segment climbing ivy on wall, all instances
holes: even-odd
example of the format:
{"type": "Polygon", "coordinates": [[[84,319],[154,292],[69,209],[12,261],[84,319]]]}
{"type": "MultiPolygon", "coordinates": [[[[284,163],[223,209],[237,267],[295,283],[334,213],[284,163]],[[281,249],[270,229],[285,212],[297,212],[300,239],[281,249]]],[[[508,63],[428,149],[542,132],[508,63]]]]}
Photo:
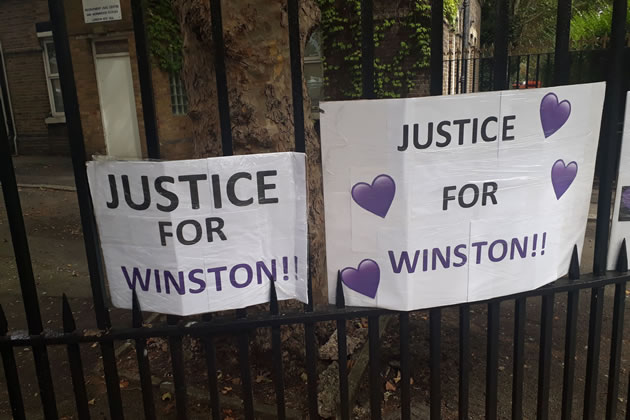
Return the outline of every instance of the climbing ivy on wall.
{"type": "MultiPolygon", "coordinates": [[[[422,70],[428,67],[430,55],[430,19],[431,9],[429,0],[409,0],[408,4],[388,13],[378,13],[378,3],[375,7],[375,25],[374,30],[375,52],[375,89],[378,97],[393,98],[405,96],[416,87],[417,83],[422,80],[422,70]],[[379,19],[379,14],[393,16],[379,19]]],[[[326,95],[329,99],[358,98],[362,95],[361,70],[361,45],[360,0],[318,0],[321,11],[321,31],[323,43],[324,65],[324,87],[326,95]]],[[[450,21],[457,12],[458,0],[445,0],[445,15],[450,21]]],[[[387,2],[381,2],[386,6],[387,2]]]]}
{"type": "Polygon", "coordinates": [[[455,26],[456,22],[458,8],[459,8],[461,0],[444,0],[443,6],[444,8],[444,16],[451,26],[455,26]]]}
{"type": "Polygon", "coordinates": [[[145,0],[146,20],[146,24],[147,36],[150,41],[150,52],[156,65],[165,72],[177,74],[180,70],[182,65],[182,42],[179,24],[176,17],[170,0],[145,0]]]}

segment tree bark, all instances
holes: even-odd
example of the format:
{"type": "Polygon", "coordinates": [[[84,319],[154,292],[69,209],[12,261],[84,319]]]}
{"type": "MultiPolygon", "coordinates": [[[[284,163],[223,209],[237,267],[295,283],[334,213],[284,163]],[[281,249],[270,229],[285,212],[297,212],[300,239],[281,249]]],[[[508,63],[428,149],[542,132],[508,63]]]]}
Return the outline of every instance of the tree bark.
{"type": "MultiPolygon", "coordinates": [[[[288,31],[287,0],[223,0],[222,13],[226,68],[234,152],[240,154],[294,151],[294,135],[288,31]]],[[[222,155],[214,61],[215,57],[209,0],[172,0],[181,26],[183,42],[183,59],[182,78],[187,89],[190,117],[192,121],[195,157],[218,156],[222,155]]],[[[309,261],[313,287],[313,296],[316,304],[325,302],[327,294],[322,178],[320,144],[310,117],[310,102],[303,78],[307,165],[307,180],[309,223],[309,261]]],[[[299,0],[301,51],[321,16],[314,0],[299,0]]]]}

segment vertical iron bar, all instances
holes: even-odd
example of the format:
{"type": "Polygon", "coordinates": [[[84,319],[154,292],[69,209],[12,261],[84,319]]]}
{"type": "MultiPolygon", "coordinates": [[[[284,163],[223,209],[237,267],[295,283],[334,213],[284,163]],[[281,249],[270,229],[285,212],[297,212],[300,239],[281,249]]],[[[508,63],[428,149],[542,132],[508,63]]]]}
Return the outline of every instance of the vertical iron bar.
{"type": "Polygon", "coordinates": [[[479,78],[477,91],[481,92],[483,91],[484,83],[484,58],[480,56],[479,61],[479,78]]]}
{"type": "Polygon", "coordinates": [[[468,303],[459,305],[459,341],[460,345],[459,352],[459,364],[460,368],[459,383],[459,400],[458,402],[459,420],[468,420],[469,416],[469,411],[470,357],[470,307],[468,303]]]}
{"type": "Polygon", "coordinates": [[[158,132],[156,111],[153,88],[152,71],[145,27],[145,13],[142,0],[132,0],[131,2],[137,63],[142,105],[144,126],[145,132],[148,157],[152,159],[160,159],[160,148],[158,132]]]}
{"type": "Polygon", "coordinates": [[[550,64],[552,55],[551,53],[547,53],[547,57],[546,76],[547,81],[551,87],[552,84],[553,86],[553,82],[551,79],[552,72],[553,70],[550,64]]]}
{"type": "Polygon", "coordinates": [[[527,54],[526,59],[526,69],[525,84],[525,88],[528,89],[529,87],[529,78],[530,60],[530,55],[532,54],[527,54]]]}
{"type": "MultiPolygon", "coordinates": [[[[2,359],[10,405],[12,415],[14,420],[25,420],[26,418],[17,368],[13,347],[10,345],[0,346],[0,356],[2,359]]],[[[0,304],[0,337],[6,336],[8,331],[8,323],[2,307],[0,304]]]]}
{"type": "MultiPolygon", "coordinates": [[[[105,330],[111,327],[109,312],[105,304],[104,279],[98,235],[96,228],[85,167],[86,155],[72,61],[63,0],[49,0],[48,3],[54,41],[58,64],[69,141],[78,200],[92,293],[98,329],[105,330]]],[[[124,419],[119,379],[114,350],[113,341],[105,341],[100,344],[103,362],[108,399],[111,417],[120,420],[124,419]]]]}
{"type": "MultiPolygon", "coordinates": [[[[186,377],[184,365],[182,336],[170,336],[168,340],[172,366],[173,370],[173,380],[175,391],[175,397],[177,416],[177,420],[184,420],[188,418],[187,413],[187,405],[188,398],[186,388],[186,377]]],[[[181,318],[177,316],[167,315],[167,321],[168,325],[178,325],[181,318]]]]}
{"type": "Polygon", "coordinates": [[[295,151],[305,153],[304,109],[302,74],[301,49],[300,43],[299,12],[298,0],[288,0],[289,45],[290,49],[291,74],[292,84],[292,95],[294,122],[295,146],[295,151]]]}
{"type": "Polygon", "coordinates": [[[597,400],[597,387],[599,367],[600,346],[602,317],[604,298],[604,287],[592,288],[591,295],[591,300],[589,324],[588,346],[586,372],[585,385],[583,418],[587,420],[594,420],[597,400]]]}
{"type": "MultiPolygon", "coordinates": [[[[271,327],[272,355],[273,377],[275,395],[276,393],[277,419],[284,420],[286,417],[286,413],[284,387],[283,368],[280,328],[279,324],[271,327]]],[[[275,279],[270,279],[270,315],[279,315],[279,309],[275,284],[275,279]]]]}
{"type": "Polygon", "coordinates": [[[473,62],[472,77],[471,91],[473,94],[476,90],[475,88],[477,72],[477,63],[478,59],[477,58],[473,58],[472,61],[473,62]]]}
{"type": "Polygon", "coordinates": [[[409,318],[409,312],[402,312],[399,314],[400,342],[400,361],[401,379],[400,383],[401,393],[401,420],[411,420],[411,414],[410,371],[410,341],[409,318]]]}
{"type": "MultiPolygon", "coordinates": [[[[212,418],[214,420],[221,420],[221,414],[219,397],[216,362],[216,350],[213,336],[206,335],[203,339],[206,357],[207,370],[209,393],[209,399],[211,408],[212,418]]],[[[211,314],[204,314],[201,319],[205,322],[210,322],[212,318],[211,314]]]]}
{"type": "MultiPolygon", "coordinates": [[[[90,416],[88,404],[88,400],[83,371],[83,367],[79,344],[75,343],[66,345],[71,375],[76,406],[79,419],[84,420],[89,420],[90,416]]],[[[62,294],[62,317],[64,333],[73,333],[76,329],[76,324],[66,294],[62,294]]]]}
{"type": "MultiPolygon", "coordinates": [[[[315,324],[312,322],[305,322],[304,325],[305,336],[306,358],[307,388],[307,402],[310,419],[319,419],[318,409],[317,370],[317,365],[318,353],[317,342],[315,332],[315,324]]],[[[312,264],[309,264],[307,283],[307,290],[308,302],[304,307],[305,312],[312,312],[314,307],[312,292],[312,281],[311,270],[312,264]]]]}
{"type": "Polygon", "coordinates": [[[508,55],[509,9],[509,5],[508,0],[496,0],[496,22],[495,29],[494,52],[494,60],[493,77],[494,79],[493,90],[503,90],[507,88],[508,82],[507,74],[508,62],[508,55]]]}
{"type": "MultiPolygon", "coordinates": [[[[573,289],[568,292],[567,297],[567,313],[565,333],[565,346],[564,363],[561,420],[570,420],[572,417],[572,411],[576,346],[577,328],[577,319],[579,299],[579,289],[573,289]]],[[[580,278],[579,260],[576,244],[574,246],[568,276],[570,280],[576,280],[580,278]]]]}
{"type": "Polygon", "coordinates": [[[537,419],[542,420],[547,420],[549,417],[549,403],[550,381],[551,355],[554,296],[553,294],[542,295],[541,318],[541,323],[539,351],[538,397],[537,402],[537,419]]]}
{"type": "Polygon", "coordinates": [[[442,95],[443,91],[443,5],[443,0],[431,0],[431,32],[430,36],[431,40],[430,65],[430,95],[442,95]]]}
{"type": "Polygon", "coordinates": [[[572,417],[572,413],[574,381],[575,360],[577,327],[577,312],[579,301],[579,290],[573,290],[568,292],[567,299],[567,314],[565,334],[565,346],[564,365],[563,380],[562,407],[561,420],[570,420],[572,417]]]}
{"type": "Polygon", "coordinates": [[[621,120],[621,110],[623,101],[622,90],[624,74],[623,72],[624,48],[626,32],[625,25],[628,0],[613,0],[613,10],[611,30],[610,53],[603,117],[600,132],[599,146],[601,150],[597,152],[600,158],[599,167],[599,194],[598,199],[593,272],[597,275],[603,274],[606,270],[606,266],[608,247],[612,186],[620,150],[620,142],[616,136],[617,125],[621,120]]]}
{"type": "MultiPolygon", "coordinates": [[[[28,241],[11,154],[8,136],[4,129],[0,129],[0,179],[11,236],[22,296],[28,326],[29,334],[34,335],[40,334],[43,330],[40,310],[28,243],[28,241]]],[[[54,419],[58,416],[50,367],[46,345],[34,345],[32,347],[41,399],[46,419],[54,419]]],[[[4,127],[4,115],[0,112],[0,127],[4,127]]]]}
{"type": "MultiPolygon", "coordinates": [[[[149,360],[147,352],[146,339],[137,337],[134,341],[142,394],[145,419],[150,420],[155,419],[156,415],[154,401],[149,360]]],[[[133,290],[132,301],[132,328],[142,328],[143,324],[143,318],[137,295],[135,290],[133,290]]]]}
{"type": "Polygon", "coordinates": [[[513,374],[512,397],[512,420],[523,420],[523,391],[524,369],[524,337],[526,322],[526,298],[518,298],[515,302],[514,338],[513,361],[513,374]]]}
{"type": "Polygon", "coordinates": [[[497,420],[497,401],[498,379],[498,345],[499,325],[500,305],[500,301],[492,301],[488,303],[488,318],[487,341],[487,361],[486,384],[486,396],[485,411],[487,420],[497,420]]]}
{"type": "Polygon", "coordinates": [[[569,52],[569,44],[572,0],[558,0],[556,28],[555,52],[554,75],[554,85],[566,85],[569,80],[570,61],[569,52]]]}
{"type": "Polygon", "coordinates": [[[382,415],[381,412],[381,402],[383,397],[382,382],[380,368],[379,315],[372,315],[368,317],[369,362],[369,372],[370,394],[370,412],[372,420],[380,420],[382,415]]]}
{"type": "Polygon", "coordinates": [[[373,13],[373,0],[361,0],[361,55],[362,77],[362,95],[364,99],[375,99],[374,76],[374,36],[373,13]]]}
{"type": "Polygon", "coordinates": [[[537,54],[536,63],[536,74],[535,78],[536,82],[535,88],[541,87],[539,85],[539,78],[540,72],[539,74],[540,66],[540,54],[537,54]]]}
{"type": "Polygon", "coordinates": [[[212,35],[215,46],[215,66],[219,115],[222,143],[223,156],[229,156],[233,154],[232,133],[230,119],[230,115],[228,89],[225,62],[225,48],[223,36],[222,16],[221,7],[221,0],[210,0],[212,35]]]}
{"type": "Polygon", "coordinates": [[[521,85],[520,80],[520,68],[522,55],[517,55],[516,57],[517,61],[516,72],[516,89],[520,89],[521,85]]]}
{"type": "MultiPolygon", "coordinates": [[[[346,321],[344,317],[336,320],[337,328],[339,373],[340,417],[343,420],[350,420],[349,397],[349,392],[347,368],[348,359],[347,352],[347,336],[346,321]]],[[[336,306],[339,310],[345,308],[345,299],[343,291],[343,286],[341,279],[340,271],[338,270],[336,296],[336,306]]]]}
{"type": "MultiPolygon", "coordinates": [[[[254,420],[253,391],[250,368],[249,349],[249,340],[248,331],[243,332],[238,334],[237,341],[242,391],[242,395],[245,412],[245,418],[248,420],[254,420]]],[[[246,318],[247,313],[246,309],[237,309],[237,318],[246,318]]]]}
{"type": "Polygon", "coordinates": [[[449,59],[448,62],[448,73],[447,90],[447,94],[450,95],[451,95],[452,85],[452,61],[454,60],[449,59]]]}
{"type": "Polygon", "coordinates": [[[460,75],[461,57],[457,59],[456,58],[455,78],[455,93],[458,94],[462,91],[460,89],[461,87],[460,75]]]}
{"type": "Polygon", "coordinates": [[[616,418],[617,406],[619,387],[619,373],[621,369],[621,357],[623,334],[625,303],[625,296],[626,282],[615,284],[615,290],[613,312],[613,317],[611,343],[610,358],[608,374],[608,384],[606,414],[606,420],[612,420],[616,418]]]}
{"type": "Polygon", "coordinates": [[[441,308],[434,308],[429,311],[430,327],[430,412],[431,420],[439,420],[441,416],[441,366],[440,362],[441,356],[441,308]]]}

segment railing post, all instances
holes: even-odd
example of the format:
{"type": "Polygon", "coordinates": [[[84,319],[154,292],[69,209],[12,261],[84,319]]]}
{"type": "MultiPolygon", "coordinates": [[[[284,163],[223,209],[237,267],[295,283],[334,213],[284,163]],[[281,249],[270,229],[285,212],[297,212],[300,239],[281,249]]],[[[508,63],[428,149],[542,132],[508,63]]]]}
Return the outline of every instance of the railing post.
{"type": "Polygon", "coordinates": [[[595,236],[594,261],[593,272],[598,275],[604,274],[606,269],[608,246],[612,188],[612,184],[619,157],[620,147],[620,142],[616,135],[618,124],[621,120],[625,94],[622,90],[623,82],[623,59],[626,30],[625,25],[627,10],[628,0],[613,0],[613,8],[610,49],[610,57],[603,114],[600,134],[598,155],[599,163],[599,188],[596,231],[595,236]]]}
{"type": "Polygon", "coordinates": [[[566,85],[569,81],[570,60],[569,59],[569,40],[570,32],[571,10],[571,0],[558,0],[556,28],[555,51],[554,85],[566,85]]]}
{"type": "Polygon", "coordinates": [[[507,89],[508,79],[507,75],[508,69],[508,43],[509,21],[509,4],[508,0],[496,0],[496,21],[494,47],[493,90],[502,90],[507,89]]]}
{"type": "Polygon", "coordinates": [[[152,159],[160,159],[160,148],[157,124],[157,120],[153,88],[152,71],[145,26],[145,14],[142,0],[131,0],[135,45],[142,105],[144,126],[145,132],[148,157],[152,159]]]}
{"type": "MultiPolygon", "coordinates": [[[[90,195],[86,169],[86,154],[72,61],[63,0],[49,0],[48,3],[59,70],[68,133],[83,234],[97,325],[100,330],[110,329],[111,325],[108,309],[105,304],[104,279],[99,242],[90,195]]],[[[124,419],[119,379],[113,345],[113,341],[103,341],[101,347],[111,418],[124,419]]]]}

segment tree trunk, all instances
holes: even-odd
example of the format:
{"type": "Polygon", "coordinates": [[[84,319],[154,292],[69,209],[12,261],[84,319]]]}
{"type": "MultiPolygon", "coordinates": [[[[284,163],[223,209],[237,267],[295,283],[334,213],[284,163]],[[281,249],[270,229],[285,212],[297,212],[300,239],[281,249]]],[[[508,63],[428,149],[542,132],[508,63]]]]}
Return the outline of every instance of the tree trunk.
{"type": "MultiPolygon", "coordinates": [[[[226,53],[226,68],[234,152],[239,154],[294,151],[294,135],[288,29],[287,0],[223,0],[222,5],[223,33],[226,53]]],[[[209,0],[174,0],[175,9],[180,23],[183,41],[183,60],[182,77],[187,90],[190,116],[193,124],[193,143],[196,157],[221,156],[221,144],[214,62],[214,55],[209,0]]],[[[320,143],[310,118],[310,100],[303,80],[304,105],[306,140],[309,225],[309,250],[314,302],[323,304],[327,295],[323,201],[320,143]]],[[[310,34],[319,21],[320,13],[314,0],[300,0],[300,35],[302,52],[310,34]]]]}

